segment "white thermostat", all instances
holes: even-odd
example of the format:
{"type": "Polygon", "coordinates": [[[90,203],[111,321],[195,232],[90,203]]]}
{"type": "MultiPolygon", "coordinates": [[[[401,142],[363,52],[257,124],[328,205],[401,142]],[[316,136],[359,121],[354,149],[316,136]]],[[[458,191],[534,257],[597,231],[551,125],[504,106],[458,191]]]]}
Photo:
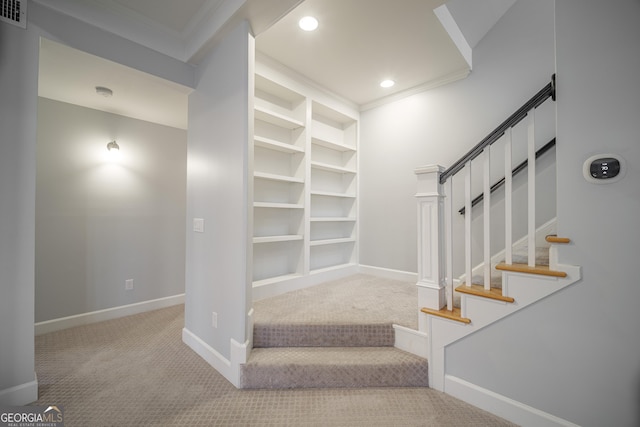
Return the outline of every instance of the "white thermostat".
{"type": "Polygon", "coordinates": [[[624,159],[618,155],[610,154],[601,154],[590,157],[583,163],[583,174],[586,180],[593,183],[602,184],[606,184],[619,181],[624,175],[626,169],[624,159]]]}

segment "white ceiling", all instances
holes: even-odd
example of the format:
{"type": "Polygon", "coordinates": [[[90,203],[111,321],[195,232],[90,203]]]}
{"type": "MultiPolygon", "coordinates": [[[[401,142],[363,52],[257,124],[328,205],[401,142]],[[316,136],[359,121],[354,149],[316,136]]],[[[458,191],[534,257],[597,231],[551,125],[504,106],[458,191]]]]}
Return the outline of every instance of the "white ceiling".
{"type": "Polygon", "coordinates": [[[204,0],[174,1],[170,2],[162,2],[159,8],[157,0],[100,0],[98,1],[106,7],[114,9],[119,9],[123,14],[134,15],[140,20],[146,20],[152,24],[160,25],[183,36],[187,34],[187,29],[195,27],[196,23],[204,14],[206,10],[217,8],[223,0],[208,1],[204,0]]]}
{"type": "Polygon", "coordinates": [[[444,0],[307,0],[256,39],[256,49],[319,84],[359,105],[366,105],[380,98],[418,86],[427,85],[468,75],[469,67],[432,10],[443,4],[444,0]],[[319,19],[319,28],[312,32],[301,31],[296,23],[307,14],[319,19]],[[392,79],[396,81],[394,88],[384,89],[378,85],[383,79],[392,79]]]}
{"type": "MultiPolygon", "coordinates": [[[[35,0],[42,5],[72,16],[183,61],[197,63],[230,26],[242,19],[248,19],[256,35],[256,49],[325,88],[364,108],[404,94],[426,89],[466,76],[470,67],[433,12],[445,0],[81,0],[35,0]],[[319,29],[311,34],[297,29],[298,18],[307,14],[314,14],[320,21],[319,29]],[[393,88],[384,90],[377,85],[382,78],[392,78],[398,83],[393,88]]],[[[47,97],[181,128],[186,128],[186,100],[189,89],[52,42],[43,44],[40,79],[40,95],[47,97]],[[111,87],[115,96],[107,99],[97,96],[94,89],[97,85],[111,87]]],[[[452,0],[446,5],[472,48],[516,0],[452,0]]]]}
{"type": "Polygon", "coordinates": [[[43,38],[41,42],[39,73],[39,96],[72,104],[79,105],[112,113],[183,129],[187,129],[187,98],[192,89],[163,79],[69,47],[43,38]],[[113,96],[107,98],[96,93],[96,86],[107,87],[113,91],[113,96]]]}

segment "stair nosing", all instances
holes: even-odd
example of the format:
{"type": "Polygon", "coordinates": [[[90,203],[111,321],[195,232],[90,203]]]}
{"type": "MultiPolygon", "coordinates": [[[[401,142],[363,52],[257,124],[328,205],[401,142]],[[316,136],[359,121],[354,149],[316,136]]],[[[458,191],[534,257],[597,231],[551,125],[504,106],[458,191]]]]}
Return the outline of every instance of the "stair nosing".
{"type": "Polygon", "coordinates": [[[567,273],[561,271],[551,270],[549,266],[545,266],[539,265],[532,267],[526,264],[513,263],[511,264],[500,263],[495,267],[497,270],[515,272],[529,274],[557,277],[562,278],[567,277],[567,273]]]}
{"type": "Polygon", "coordinates": [[[505,302],[512,303],[516,300],[512,297],[502,295],[502,289],[499,288],[491,287],[489,291],[485,290],[483,285],[476,284],[472,284],[468,287],[465,283],[455,288],[455,291],[466,294],[505,302]]]}
{"type": "Polygon", "coordinates": [[[254,389],[326,388],[363,387],[428,387],[428,363],[427,359],[394,347],[375,347],[355,348],[351,347],[333,348],[320,347],[314,348],[300,348],[293,347],[285,349],[273,348],[253,349],[247,363],[241,366],[241,388],[254,389]]]}
{"type": "Polygon", "coordinates": [[[472,319],[462,317],[461,312],[459,308],[455,307],[450,311],[445,308],[438,310],[426,308],[422,308],[420,311],[426,314],[433,315],[439,317],[444,318],[465,324],[470,324],[472,319]]]}
{"type": "Polygon", "coordinates": [[[569,238],[563,237],[559,237],[556,235],[548,235],[544,237],[546,241],[551,243],[555,243],[566,244],[571,243],[571,239],[569,238]]]}

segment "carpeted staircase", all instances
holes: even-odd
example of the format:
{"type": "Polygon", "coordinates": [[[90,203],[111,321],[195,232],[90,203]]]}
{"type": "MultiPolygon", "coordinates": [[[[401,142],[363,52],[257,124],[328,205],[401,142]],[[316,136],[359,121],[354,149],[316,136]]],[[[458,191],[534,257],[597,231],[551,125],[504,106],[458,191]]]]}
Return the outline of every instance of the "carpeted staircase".
{"type": "Polygon", "coordinates": [[[428,367],[425,359],[395,348],[393,323],[414,328],[415,306],[415,285],[361,275],[348,278],[260,301],[254,305],[254,347],[241,372],[241,387],[250,389],[369,387],[420,387],[428,385],[427,375],[428,367]]]}

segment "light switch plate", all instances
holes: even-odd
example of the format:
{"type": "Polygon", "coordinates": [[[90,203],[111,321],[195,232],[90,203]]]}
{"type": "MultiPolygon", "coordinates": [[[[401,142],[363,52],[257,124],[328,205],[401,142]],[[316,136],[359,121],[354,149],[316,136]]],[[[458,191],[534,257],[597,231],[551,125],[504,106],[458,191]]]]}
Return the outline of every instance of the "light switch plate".
{"type": "Polygon", "coordinates": [[[204,231],[204,219],[202,218],[194,218],[193,221],[193,231],[196,232],[203,233],[204,231]]]}

